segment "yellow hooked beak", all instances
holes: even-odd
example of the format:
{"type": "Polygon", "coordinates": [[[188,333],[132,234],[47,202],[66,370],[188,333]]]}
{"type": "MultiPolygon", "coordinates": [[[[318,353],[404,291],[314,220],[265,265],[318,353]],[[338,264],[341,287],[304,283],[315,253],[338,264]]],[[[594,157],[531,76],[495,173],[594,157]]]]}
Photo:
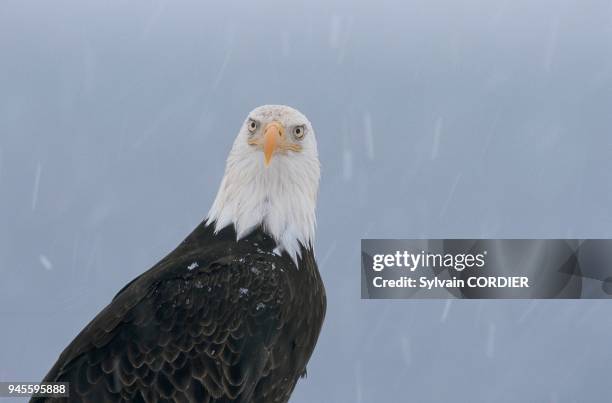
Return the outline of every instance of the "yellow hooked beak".
{"type": "Polygon", "coordinates": [[[274,121],[269,123],[268,123],[264,129],[263,142],[264,162],[266,167],[269,165],[273,155],[278,148],[280,144],[284,142],[285,130],[282,124],[278,122],[274,121]]]}
{"type": "Polygon", "coordinates": [[[272,121],[264,127],[262,136],[254,136],[248,140],[248,144],[259,148],[263,150],[265,167],[269,166],[272,158],[275,153],[285,153],[289,151],[295,152],[299,152],[302,150],[302,146],[287,138],[285,134],[285,128],[279,121],[272,121]]]}

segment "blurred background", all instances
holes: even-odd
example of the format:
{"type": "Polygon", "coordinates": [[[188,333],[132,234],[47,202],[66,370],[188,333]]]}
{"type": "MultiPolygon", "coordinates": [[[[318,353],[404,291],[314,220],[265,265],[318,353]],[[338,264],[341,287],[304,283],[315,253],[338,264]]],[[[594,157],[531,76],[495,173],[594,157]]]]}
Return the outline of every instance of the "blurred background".
{"type": "Polygon", "coordinates": [[[608,402],[612,352],[612,306],[610,301],[377,301],[360,299],[360,238],[463,237],[467,238],[612,237],[612,2],[608,0],[453,0],[260,2],[140,1],[40,1],[4,0],[0,7],[0,380],[39,381],[66,346],[122,286],[171,251],[206,215],[223,173],[225,157],[246,114],[261,103],[292,104],[309,117],[317,132],[322,169],[316,251],[328,294],[328,313],[319,342],[308,368],[308,378],[300,381],[291,402],[608,402]]]}

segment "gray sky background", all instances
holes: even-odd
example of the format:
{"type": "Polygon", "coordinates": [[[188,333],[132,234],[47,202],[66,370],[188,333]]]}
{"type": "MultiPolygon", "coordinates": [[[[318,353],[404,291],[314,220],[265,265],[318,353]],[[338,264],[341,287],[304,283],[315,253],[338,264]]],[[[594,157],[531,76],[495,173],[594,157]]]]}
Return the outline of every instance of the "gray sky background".
{"type": "Polygon", "coordinates": [[[328,293],[328,315],[306,379],[300,382],[291,402],[609,402],[609,375],[612,368],[612,305],[606,301],[360,301],[359,238],[468,237],[612,237],[612,3],[608,0],[476,0],[252,2],[144,1],[44,1],[4,0],[0,8],[0,380],[37,381],[46,373],[60,352],[124,284],[155,263],[181,241],[205,216],[216,192],[231,143],[247,112],[259,104],[282,103],[297,107],[310,118],[317,132],[323,171],[318,211],[317,256],[328,293]]]}

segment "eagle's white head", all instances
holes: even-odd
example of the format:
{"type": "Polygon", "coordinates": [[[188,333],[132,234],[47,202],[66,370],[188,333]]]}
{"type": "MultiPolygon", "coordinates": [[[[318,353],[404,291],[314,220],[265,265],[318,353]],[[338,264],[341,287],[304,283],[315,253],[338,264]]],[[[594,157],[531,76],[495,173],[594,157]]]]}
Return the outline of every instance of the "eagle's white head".
{"type": "Polygon", "coordinates": [[[297,264],[301,244],[313,248],[316,219],[315,210],[320,174],[317,146],[314,130],[306,117],[296,109],[281,105],[265,105],[255,109],[248,115],[239,132],[228,157],[224,176],[217,195],[207,217],[207,223],[215,222],[215,230],[218,231],[230,224],[235,226],[238,239],[247,235],[257,226],[262,225],[265,231],[276,240],[279,250],[287,252],[297,264]]]}

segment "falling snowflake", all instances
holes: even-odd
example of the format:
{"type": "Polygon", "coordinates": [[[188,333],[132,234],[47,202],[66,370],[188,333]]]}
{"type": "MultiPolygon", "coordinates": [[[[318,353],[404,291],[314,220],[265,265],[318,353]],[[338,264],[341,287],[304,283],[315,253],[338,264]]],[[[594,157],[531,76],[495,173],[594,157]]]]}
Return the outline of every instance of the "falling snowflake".
{"type": "Polygon", "coordinates": [[[52,270],[53,266],[50,260],[44,255],[40,255],[39,258],[39,260],[42,266],[47,270],[52,270]]]}

